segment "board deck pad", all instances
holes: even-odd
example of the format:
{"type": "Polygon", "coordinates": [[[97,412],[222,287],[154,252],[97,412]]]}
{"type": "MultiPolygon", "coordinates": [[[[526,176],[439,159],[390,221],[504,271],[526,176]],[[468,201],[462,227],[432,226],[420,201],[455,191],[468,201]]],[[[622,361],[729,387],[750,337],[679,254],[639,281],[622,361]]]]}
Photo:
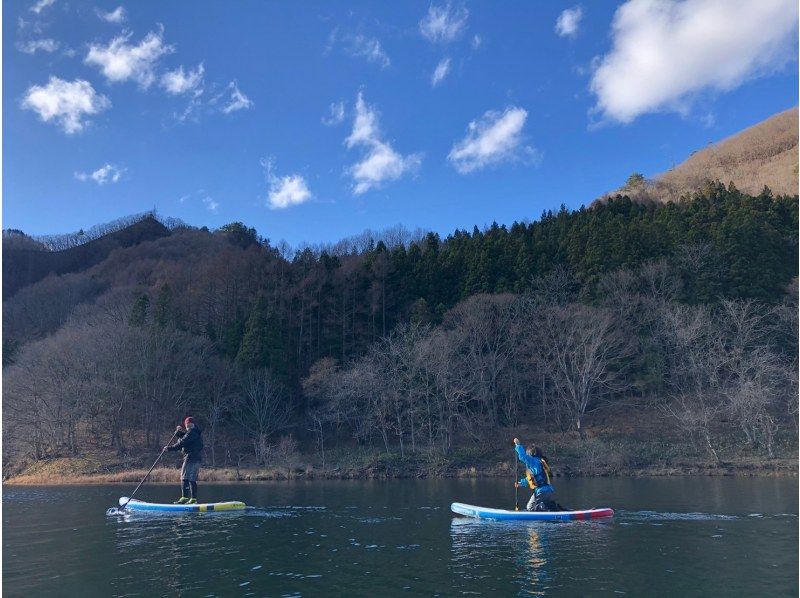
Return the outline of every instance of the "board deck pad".
{"type": "Polygon", "coordinates": [[[125,510],[146,511],[161,511],[190,512],[207,512],[241,510],[246,508],[245,503],[238,501],[218,502],[214,503],[182,504],[156,503],[151,503],[132,499],[129,501],[128,497],[121,497],[119,500],[120,507],[126,503],[125,510]]]}
{"type": "Polygon", "coordinates": [[[452,503],[451,509],[454,513],[465,516],[484,519],[505,520],[550,521],[585,520],[613,517],[614,511],[610,508],[596,508],[584,510],[551,512],[522,510],[518,511],[488,508],[460,503],[452,503]]]}

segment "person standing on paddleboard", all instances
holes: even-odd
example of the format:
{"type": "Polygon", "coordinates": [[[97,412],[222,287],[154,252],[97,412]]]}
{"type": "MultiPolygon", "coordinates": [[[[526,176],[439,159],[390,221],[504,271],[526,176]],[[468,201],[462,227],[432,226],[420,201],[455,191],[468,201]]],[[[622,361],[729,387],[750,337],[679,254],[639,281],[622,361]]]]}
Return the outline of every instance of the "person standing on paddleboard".
{"type": "Polygon", "coordinates": [[[182,497],[174,504],[197,504],[197,483],[202,461],[202,451],[203,447],[202,430],[196,423],[193,417],[185,417],[184,426],[178,426],[176,431],[177,441],[171,445],[164,448],[169,451],[175,451],[179,450],[184,454],[181,472],[182,497]]]}
{"type": "Polygon", "coordinates": [[[526,511],[561,511],[565,509],[555,501],[555,491],[551,483],[551,471],[546,459],[537,446],[532,446],[526,450],[517,438],[513,439],[518,459],[526,466],[526,476],[515,483],[516,488],[526,485],[532,489],[533,493],[526,507],[526,511]]]}

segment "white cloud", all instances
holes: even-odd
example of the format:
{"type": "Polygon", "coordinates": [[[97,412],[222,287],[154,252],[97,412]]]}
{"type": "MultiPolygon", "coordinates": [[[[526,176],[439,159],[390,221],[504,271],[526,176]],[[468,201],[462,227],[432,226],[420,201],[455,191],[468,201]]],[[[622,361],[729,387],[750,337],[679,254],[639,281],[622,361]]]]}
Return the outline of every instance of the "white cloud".
{"type": "Polygon", "coordinates": [[[629,123],[641,114],[663,111],[686,113],[694,97],[704,91],[729,91],[747,80],[779,68],[794,56],[797,31],[798,5],[796,0],[686,0],[629,0],[616,11],[612,26],[612,49],[600,61],[589,86],[598,99],[593,112],[622,123],[629,123]]]}
{"type": "Polygon", "coordinates": [[[223,113],[228,114],[235,111],[252,108],[254,106],[254,102],[250,100],[247,96],[240,91],[236,82],[230,81],[228,88],[230,91],[230,98],[227,104],[222,109],[223,113]]]}
{"type": "Polygon", "coordinates": [[[477,35],[474,35],[471,41],[471,45],[474,50],[476,50],[481,47],[483,41],[481,36],[476,34],[477,35]]]}
{"type": "Polygon", "coordinates": [[[270,159],[261,161],[266,171],[268,184],[268,202],[270,209],[285,209],[292,206],[302,204],[310,200],[313,196],[304,177],[299,174],[293,174],[282,176],[275,175],[273,171],[273,161],[270,159]]]}
{"type": "Polygon", "coordinates": [[[391,60],[383,48],[381,42],[376,38],[366,36],[362,34],[353,35],[347,34],[341,35],[337,27],[330,32],[324,54],[328,54],[339,42],[343,47],[345,52],[351,56],[356,57],[365,58],[368,62],[379,65],[381,69],[389,68],[391,60]]]}
{"type": "Polygon", "coordinates": [[[566,9],[559,15],[555,26],[555,30],[558,35],[562,37],[574,37],[578,32],[580,24],[583,15],[581,6],[577,6],[572,8],[566,9]]]}
{"type": "Polygon", "coordinates": [[[118,167],[111,164],[107,163],[91,173],[78,172],[74,173],[75,178],[84,182],[91,180],[99,185],[103,185],[109,183],[117,183],[127,169],[118,167]]]}
{"type": "Polygon", "coordinates": [[[44,9],[49,7],[55,3],[55,0],[39,0],[29,9],[36,14],[40,14],[44,9]]]}
{"type": "Polygon", "coordinates": [[[17,47],[21,52],[32,55],[39,51],[50,53],[54,52],[59,48],[60,44],[56,40],[50,39],[40,39],[38,40],[33,40],[26,42],[21,42],[17,44],[17,47]]]}
{"type": "Polygon", "coordinates": [[[205,196],[201,200],[208,210],[213,213],[217,213],[220,206],[221,205],[210,196],[205,196]]]}
{"type": "Polygon", "coordinates": [[[347,148],[361,147],[366,150],[363,159],[347,169],[354,182],[353,191],[357,195],[379,187],[386,181],[397,180],[405,174],[416,171],[421,163],[422,157],[419,153],[404,156],[395,151],[388,142],[382,140],[376,111],[364,102],[362,93],[358,93],[356,104],[356,114],[351,133],[345,141],[347,148]]]}
{"type": "Polygon", "coordinates": [[[44,122],[54,122],[61,126],[65,133],[71,134],[81,131],[88,122],[84,117],[102,112],[111,106],[110,100],[106,97],[97,93],[89,82],[77,79],[70,82],[51,76],[47,85],[41,86],[34,85],[26,91],[22,106],[37,113],[44,122]]]}
{"type": "Polygon", "coordinates": [[[112,23],[119,24],[125,21],[127,16],[126,11],[123,6],[119,5],[115,10],[108,12],[104,12],[98,9],[97,12],[98,17],[107,22],[112,23]]]}
{"type": "Polygon", "coordinates": [[[340,101],[341,102],[331,103],[329,107],[329,116],[322,118],[322,123],[327,126],[333,126],[343,123],[345,116],[345,111],[344,102],[340,101]]]}
{"type": "Polygon", "coordinates": [[[142,88],[148,88],[155,80],[154,69],[160,57],[173,51],[173,47],[163,43],[163,28],[156,32],[151,32],[137,45],[128,44],[131,34],[126,32],[112,39],[107,46],[92,44],[84,61],[87,64],[97,66],[109,82],[123,82],[131,79],[137,81],[142,88]]]}
{"type": "Polygon", "coordinates": [[[379,138],[378,116],[376,111],[367,106],[363,99],[363,94],[359,92],[356,103],[356,115],[351,133],[345,141],[348,148],[352,148],[361,145],[368,145],[379,138]]]}
{"type": "Polygon", "coordinates": [[[355,182],[353,189],[355,194],[361,194],[375,188],[379,188],[384,181],[396,180],[407,173],[416,171],[421,163],[421,155],[415,154],[404,156],[395,151],[388,143],[378,141],[374,143],[362,161],[353,165],[349,171],[355,182]]]}
{"type": "Polygon", "coordinates": [[[448,155],[448,159],[459,173],[466,174],[503,161],[512,161],[535,158],[536,152],[533,148],[523,145],[522,131],[527,118],[527,111],[522,108],[512,106],[505,109],[502,113],[497,111],[488,111],[479,119],[469,123],[467,136],[455,144],[448,155]]]}
{"type": "Polygon", "coordinates": [[[369,63],[376,64],[382,69],[388,68],[391,63],[390,59],[381,44],[380,40],[360,34],[339,36],[338,30],[334,29],[330,34],[326,51],[330,51],[337,41],[341,41],[344,45],[345,52],[354,57],[365,58],[369,63]]]}
{"type": "Polygon", "coordinates": [[[200,96],[203,92],[202,87],[204,71],[204,66],[201,62],[195,70],[190,70],[186,73],[182,65],[177,69],[164,73],[161,78],[161,85],[170,95],[179,95],[192,92],[194,96],[200,96]]]}
{"type": "Polygon", "coordinates": [[[437,65],[432,75],[431,80],[431,85],[435,87],[442,81],[446,78],[450,71],[451,61],[449,57],[441,60],[437,65]]]}
{"type": "Polygon", "coordinates": [[[388,67],[391,63],[389,57],[383,49],[380,42],[377,38],[368,38],[362,35],[358,35],[352,38],[351,53],[357,57],[364,57],[368,62],[377,64],[383,69],[388,67]]]}
{"type": "Polygon", "coordinates": [[[465,27],[468,19],[469,13],[467,9],[463,6],[454,9],[449,2],[443,6],[430,5],[427,15],[420,21],[419,28],[422,35],[427,39],[432,42],[448,43],[454,41],[461,33],[465,27]]]}

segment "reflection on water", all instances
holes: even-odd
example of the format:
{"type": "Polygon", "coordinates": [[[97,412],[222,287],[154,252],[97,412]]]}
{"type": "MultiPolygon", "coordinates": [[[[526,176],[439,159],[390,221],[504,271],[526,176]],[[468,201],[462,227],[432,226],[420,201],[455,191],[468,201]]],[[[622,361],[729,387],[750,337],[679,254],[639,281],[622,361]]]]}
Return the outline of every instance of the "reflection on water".
{"type": "Polygon", "coordinates": [[[544,557],[545,553],[540,538],[539,533],[531,527],[528,534],[528,556],[530,583],[532,588],[531,592],[536,595],[544,595],[544,588],[539,589],[541,584],[539,583],[546,572],[545,567],[546,561],[544,557]]]}
{"type": "MultiPolygon", "coordinates": [[[[506,570],[508,574],[507,582],[514,585],[518,592],[530,595],[545,595],[557,581],[560,566],[575,567],[574,555],[580,554],[587,565],[593,561],[601,559],[607,553],[613,525],[612,520],[599,521],[549,522],[523,521],[498,521],[463,518],[455,518],[451,523],[452,563],[456,575],[465,581],[474,580],[485,581],[497,577],[498,570],[506,570]]],[[[586,582],[596,581],[592,576],[585,578],[586,582]]]]}
{"type": "MultiPolygon", "coordinates": [[[[260,508],[218,513],[127,513],[109,517],[104,514],[124,490],[118,486],[46,488],[5,487],[3,497],[3,592],[9,596],[220,596],[435,595],[554,596],[605,595],[797,595],[797,480],[721,479],[698,478],[645,480],[559,480],[559,490],[575,504],[615,506],[618,515],[612,520],[560,522],[489,521],[455,517],[448,509],[453,500],[489,506],[506,506],[514,499],[507,480],[413,480],[204,485],[204,495],[215,500],[240,500],[260,508]]],[[[173,499],[174,487],[152,485],[142,489],[143,498],[156,503],[173,499]]]]}

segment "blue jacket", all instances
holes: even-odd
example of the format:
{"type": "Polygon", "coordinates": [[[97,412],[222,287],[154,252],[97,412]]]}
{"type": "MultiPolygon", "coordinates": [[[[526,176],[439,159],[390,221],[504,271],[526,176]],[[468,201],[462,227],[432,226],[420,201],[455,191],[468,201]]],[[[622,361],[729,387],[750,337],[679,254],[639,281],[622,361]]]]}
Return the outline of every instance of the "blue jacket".
{"type": "MultiPolygon", "coordinates": [[[[546,476],[545,471],[540,458],[535,456],[531,456],[526,453],[523,444],[518,444],[515,448],[519,459],[531,473],[534,479],[546,476]]],[[[534,490],[534,494],[538,496],[542,494],[555,492],[553,487],[550,483],[537,486],[534,490]]],[[[519,480],[520,485],[528,486],[528,481],[527,476],[519,480]]]]}

